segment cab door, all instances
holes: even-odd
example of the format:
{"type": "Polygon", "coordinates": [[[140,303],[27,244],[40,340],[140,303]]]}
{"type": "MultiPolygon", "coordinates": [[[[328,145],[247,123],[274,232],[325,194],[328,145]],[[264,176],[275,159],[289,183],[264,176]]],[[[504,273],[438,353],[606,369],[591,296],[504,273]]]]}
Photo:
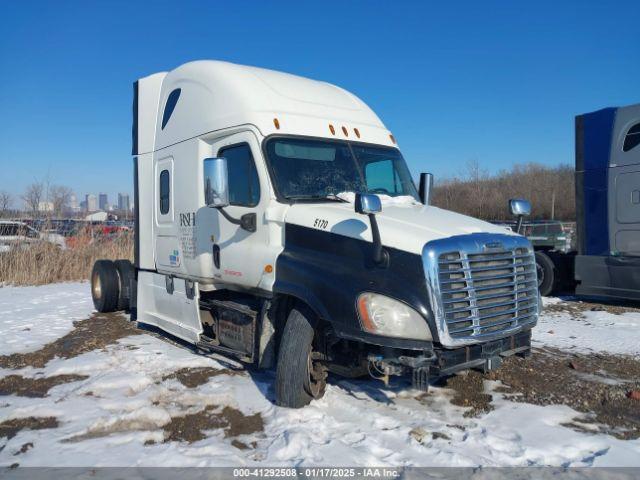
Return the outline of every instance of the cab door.
{"type": "Polygon", "coordinates": [[[174,161],[172,156],[167,156],[155,162],[155,192],[154,197],[155,237],[156,267],[159,272],[178,272],[182,264],[175,225],[174,202],[174,161]]]}
{"type": "Polygon", "coordinates": [[[229,186],[229,205],[223,209],[228,215],[239,220],[243,215],[252,214],[256,215],[256,231],[250,232],[231,222],[217,209],[212,209],[212,238],[214,277],[217,281],[251,288],[257,287],[265,271],[265,267],[270,261],[269,234],[265,219],[265,212],[269,199],[269,184],[257,138],[250,132],[242,132],[225,138],[212,144],[214,156],[227,158],[229,186]]]}

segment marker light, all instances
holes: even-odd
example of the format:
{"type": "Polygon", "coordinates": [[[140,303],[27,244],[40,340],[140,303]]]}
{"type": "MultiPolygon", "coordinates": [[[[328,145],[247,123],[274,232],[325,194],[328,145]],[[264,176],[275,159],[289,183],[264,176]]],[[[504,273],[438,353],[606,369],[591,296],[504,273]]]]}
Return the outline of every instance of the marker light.
{"type": "Polygon", "coordinates": [[[365,292],[358,297],[357,308],[363,329],[370,333],[386,336],[431,341],[432,335],[426,320],[415,310],[401,302],[380,294],[365,292]]]}
{"type": "Polygon", "coordinates": [[[273,122],[276,129],[280,129],[280,124],[278,119],[274,117],[273,122]]]}
{"type": "Polygon", "coordinates": [[[394,144],[396,144],[396,141],[394,136],[392,135],[394,134],[390,134],[389,137],[393,143],[394,144]]]}
{"type": "Polygon", "coordinates": [[[329,124],[329,128],[331,133],[334,135],[335,135],[335,129],[333,125],[331,124],[329,124]]]}
{"type": "Polygon", "coordinates": [[[360,138],[360,133],[358,129],[359,128],[354,128],[355,136],[356,134],[357,138],[360,138]]]}
{"type": "Polygon", "coordinates": [[[346,127],[342,126],[342,130],[344,135],[347,137],[348,137],[348,131],[346,127]]]}

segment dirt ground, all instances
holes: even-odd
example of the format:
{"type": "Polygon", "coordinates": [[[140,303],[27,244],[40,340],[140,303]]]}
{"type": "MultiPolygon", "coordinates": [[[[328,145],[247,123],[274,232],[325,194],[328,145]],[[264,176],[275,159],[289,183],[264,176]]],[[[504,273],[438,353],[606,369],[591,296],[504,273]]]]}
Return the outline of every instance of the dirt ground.
{"type": "Polygon", "coordinates": [[[183,385],[188,388],[195,388],[208,382],[210,378],[220,375],[246,375],[245,371],[241,369],[237,370],[227,369],[222,370],[209,367],[200,367],[198,368],[184,368],[171,373],[163,377],[161,380],[176,379],[183,385]]]}
{"type": "Polygon", "coordinates": [[[26,397],[45,397],[50,389],[58,385],[77,381],[89,378],[88,376],[80,375],[59,375],[47,377],[31,378],[27,378],[17,375],[10,375],[0,379],[0,396],[13,394],[26,397]]]}
{"type": "MultiPolygon", "coordinates": [[[[14,354],[0,357],[0,368],[17,369],[28,367],[42,368],[51,360],[57,357],[68,359],[93,350],[102,349],[126,337],[145,333],[120,314],[96,314],[85,320],[74,322],[74,329],[64,336],[36,351],[22,354],[14,354]]],[[[260,414],[246,415],[238,410],[228,406],[223,408],[210,405],[197,412],[173,416],[170,422],[164,426],[164,441],[184,441],[190,443],[205,439],[207,431],[222,429],[226,438],[232,438],[232,444],[240,449],[252,448],[234,437],[263,431],[264,423],[260,414]]],[[[63,384],[82,380],[89,377],[81,375],[61,375],[31,378],[15,375],[8,375],[0,379],[0,396],[13,395],[28,397],[45,397],[51,388],[63,384]]],[[[219,369],[207,367],[181,369],[164,376],[161,381],[175,379],[187,388],[195,388],[206,383],[210,378],[220,375],[248,375],[244,369],[219,369]]],[[[29,417],[22,419],[10,420],[0,423],[0,437],[13,438],[20,430],[55,428],[59,425],[55,417],[29,417]]],[[[91,431],[66,439],[69,443],[108,435],[118,430],[118,425],[111,425],[108,429],[91,431]]],[[[149,427],[145,425],[139,425],[140,430],[149,427]]],[[[27,451],[30,447],[26,445],[22,447],[27,451]]]]}
{"type": "Polygon", "coordinates": [[[93,350],[102,349],[122,338],[133,335],[145,333],[141,330],[137,329],[134,323],[127,321],[121,314],[95,314],[87,319],[74,322],[74,329],[62,337],[36,351],[27,353],[17,353],[0,357],[0,368],[17,369],[29,366],[36,368],[42,368],[51,360],[56,357],[67,359],[72,358],[93,350]]]}
{"type": "Polygon", "coordinates": [[[58,420],[54,417],[25,417],[27,418],[12,419],[0,423],[0,437],[6,437],[9,439],[13,438],[16,434],[22,430],[33,430],[53,428],[58,427],[58,420]]]}
{"type": "Polygon", "coordinates": [[[579,319],[584,318],[583,312],[594,311],[604,311],[616,315],[620,315],[626,313],[636,313],[640,312],[640,308],[631,305],[619,304],[595,303],[577,299],[573,297],[566,297],[563,302],[546,304],[544,310],[544,314],[562,314],[566,313],[575,319],[579,319]]]}
{"type": "MultiPolygon", "coordinates": [[[[511,357],[506,359],[498,370],[485,374],[473,371],[443,380],[440,384],[454,391],[453,404],[469,408],[465,415],[478,416],[491,410],[493,397],[497,393],[514,402],[524,402],[541,405],[564,404],[583,414],[568,425],[572,428],[607,433],[623,439],[640,438],[640,400],[633,398],[640,389],[640,360],[626,356],[602,354],[579,355],[548,348],[534,350],[529,358],[511,357]],[[499,382],[490,390],[487,381],[499,382]]],[[[76,322],[72,331],[37,351],[0,357],[0,368],[17,369],[29,366],[42,368],[54,357],[71,358],[96,349],[102,349],[124,337],[145,333],[121,315],[95,314],[91,318],[76,322]]],[[[206,432],[221,429],[238,449],[252,448],[234,437],[263,431],[264,422],[260,414],[246,415],[232,407],[209,405],[199,411],[176,414],[163,428],[165,441],[195,442],[207,437],[206,432]]],[[[45,397],[51,388],[61,384],[84,380],[82,375],[59,375],[48,377],[25,378],[19,375],[9,375],[0,379],[0,395],[14,395],[32,397],[45,397]]],[[[243,369],[185,368],[166,374],[161,380],[175,379],[187,388],[196,388],[217,375],[248,375],[243,369]]],[[[53,417],[29,418],[0,422],[0,437],[10,438],[23,429],[55,428],[59,422],[53,417]]],[[[565,302],[548,308],[577,315],[602,306],[585,302],[565,302]]],[[[112,430],[88,432],[68,440],[73,441],[111,434],[112,430]]],[[[411,432],[415,439],[424,436],[425,432],[411,432]]],[[[629,311],[627,307],[614,307],[615,312],[629,311]]]]}
{"type": "MultiPolygon", "coordinates": [[[[185,441],[192,443],[206,438],[205,430],[223,429],[225,438],[231,438],[264,431],[264,423],[260,414],[246,415],[234,408],[227,406],[221,409],[215,406],[208,406],[202,411],[192,414],[173,417],[170,423],[164,426],[165,436],[165,441],[185,441]]],[[[242,449],[250,448],[245,444],[235,439],[235,445],[242,449]]]]}
{"type": "Polygon", "coordinates": [[[492,395],[487,393],[485,380],[501,382],[495,391],[504,395],[508,400],[541,405],[564,404],[584,414],[584,416],[567,425],[578,430],[599,431],[624,439],[640,438],[640,400],[632,398],[632,392],[640,390],[640,360],[627,356],[600,354],[583,355],[571,354],[555,349],[535,349],[530,357],[524,358],[514,356],[506,359],[499,369],[485,374],[473,371],[447,379],[444,384],[455,391],[454,404],[471,408],[466,414],[477,416],[492,409],[492,395]]]}

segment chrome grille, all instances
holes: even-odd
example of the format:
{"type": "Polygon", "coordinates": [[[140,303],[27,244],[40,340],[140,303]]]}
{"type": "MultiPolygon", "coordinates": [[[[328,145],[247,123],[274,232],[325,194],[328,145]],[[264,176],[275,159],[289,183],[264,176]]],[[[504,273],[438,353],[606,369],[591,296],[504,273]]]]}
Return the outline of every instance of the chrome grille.
{"type": "Polygon", "coordinates": [[[426,245],[423,254],[426,273],[436,277],[436,281],[429,279],[432,293],[432,301],[437,303],[435,311],[440,317],[441,337],[450,339],[452,344],[473,340],[479,340],[487,336],[498,336],[536,322],[538,306],[537,283],[535,259],[532,249],[525,238],[505,235],[473,234],[468,236],[452,237],[453,241],[438,241],[426,245]]]}

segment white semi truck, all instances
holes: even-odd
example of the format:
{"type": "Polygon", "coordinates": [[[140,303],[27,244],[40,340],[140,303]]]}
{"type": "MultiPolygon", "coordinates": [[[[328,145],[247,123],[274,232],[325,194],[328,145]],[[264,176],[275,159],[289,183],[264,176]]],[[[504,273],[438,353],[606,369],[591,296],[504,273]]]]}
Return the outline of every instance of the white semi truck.
{"type": "MultiPolygon", "coordinates": [[[[162,330],[207,352],[224,354],[261,367],[276,366],[276,404],[298,408],[323,395],[328,372],[349,376],[371,375],[387,381],[390,375],[411,375],[416,388],[426,389],[430,379],[465,369],[498,367],[503,356],[530,353],[531,329],[537,322],[539,301],[533,250],[528,240],[506,229],[428,205],[432,176],[423,173],[417,189],[392,134],[364,102],[337,86],[275,71],[216,61],[198,61],[140,79],[134,84],[133,129],[134,185],[136,217],[134,262],[98,260],[92,274],[92,295],[98,311],[130,310],[137,323],[162,330]]],[[[513,213],[527,214],[526,202],[512,200],[513,213]]]]}

